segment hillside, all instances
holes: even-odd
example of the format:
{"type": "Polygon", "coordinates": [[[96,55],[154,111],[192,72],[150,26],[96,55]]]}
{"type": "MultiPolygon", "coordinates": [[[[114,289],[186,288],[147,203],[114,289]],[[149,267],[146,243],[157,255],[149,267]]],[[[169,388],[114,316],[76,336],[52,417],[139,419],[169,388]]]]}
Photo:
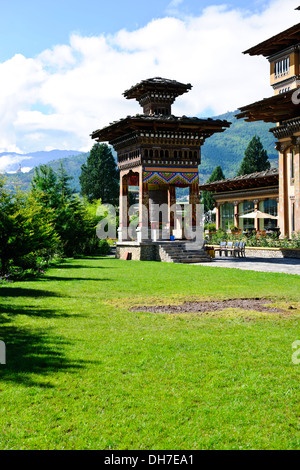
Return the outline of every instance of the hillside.
{"type": "MultiPolygon", "coordinates": [[[[267,151],[272,167],[278,167],[278,154],[275,149],[275,140],[273,136],[269,131],[271,125],[267,123],[261,122],[248,123],[243,120],[238,120],[233,116],[238,112],[230,112],[214,117],[216,119],[225,119],[232,123],[230,128],[221,134],[216,134],[206,141],[202,149],[202,161],[199,169],[200,183],[206,182],[215,167],[221,165],[226,178],[235,176],[243,159],[245,150],[249,142],[254,135],[258,135],[267,151]]],[[[81,153],[73,151],[73,156],[67,156],[63,158],[53,158],[49,162],[50,152],[38,152],[36,161],[49,164],[56,171],[62,163],[69,175],[73,177],[71,183],[76,192],[80,192],[79,176],[81,172],[81,165],[86,162],[88,153],[81,153]]],[[[12,189],[17,185],[25,191],[29,189],[30,183],[34,171],[33,169],[26,173],[6,174],[7,182],[6,186],[12,189]]],[[[115,158],[117,154],[113,151],[115,158]]]]}
{"type": "Polygon", "coordinates": [[[55,149],[50,151],[40,151],[23,154],[12,152],[4,152],[0,153],[0,173],[4,171],[9,173],[17,171],[20,164],[23,169],[25,168],[29,170],[39,165],[43,164],[47,164],[51,161],[72,156],[80,154],[81,152],[74,150],[61,150],[55,149]]]}
{"type": "MultiPolygon", "coordinates": [[[[59,159],[48,162],[46,164],[53,168],[56,172],[62,163],[69,176],[73,178],[70,182],[71,185],[76,192],[80,191],[79,177],[81,172],[81,167],[84,162],[85,164],[88,154],[89,153],[79,153],[79,155],[59,159]]],[[[17,185],[22,191],[28,191],[30,187],[30,183],[32,178],[34,174],[34,168],[27,173],[6,174],[6,187],[11,190],[14,191],[17,185]]]]}
{"type": "Polygon", "coordinates": [[[234,177],[238,170],[244,155],[245,150],[249,142],[255,134],[261,138],[262,143],[268,154],[270,162],[272,167],[278,167],[278,153],[275,149],[275,140],[272,133],[269,132],[269,129],[274,126],[263,122],[256,122],[250,123],[243,120],[238,120],[233,116],[238,113],[235,111],[213,117],[216,119],[225,119],[232,123],[230,128],[221,134],[216,134],[206,141],[202,149],[202,160],[200,168],[200,181],[205,182],[209,177],[216,166],[221,165],[226,178],[234,177]]]}

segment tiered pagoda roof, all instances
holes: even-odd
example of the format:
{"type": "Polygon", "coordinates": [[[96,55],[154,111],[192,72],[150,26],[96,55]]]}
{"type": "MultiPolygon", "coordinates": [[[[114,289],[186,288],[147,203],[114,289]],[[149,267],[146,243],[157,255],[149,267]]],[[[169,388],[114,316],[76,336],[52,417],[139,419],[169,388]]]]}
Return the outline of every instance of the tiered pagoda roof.
{"type": "Polygon", "coordinates": [[[177,96],[179,96],[188,91],[193,87],[189,84],[185,84],[172,80],[166,79],[159,77],[155,77],[140,82],[128,90],[124,92],[124,96],[128,99],[136,98],[143,107],[143,114],[138,114],[135,116],[128,116],[92,133],[91,137],[99,142],[109,141],[110,143],[123,136],[138,132],[150,132],[158,133],[162,132],[183,133],[194,133],[198,134],[197,138],[201,138],[203,144],[205,139],[217,132],[222,132],[232,124],[225,120],[202,119],[195,117],[186,117],[188,116],[177,117],[171,114],[171,105],[177,96]],[[158,111],[162,109],[161,113],[158,111]]]}
{"type": "Polygon", "coordinates": [[[112,123],[108,126],[102,129],[94,131],[90,136],[100,142],[107,141],[111,141],[128,133],[136,131],[173,132],[198,132],[204,138],[210,137],[212,135],[217,132],[223,132],[230,127],[231,123],[225,120],[215,120],[210,118],[204,119],[193,117],[181,116],[183,117],[156,115],[138,115],[134,116],[128,116],[112,123]]]}
{"type": "Polygon", "coordinates": [[[130,88],[123,93],[126,99],[136,99],[139,101],[146,93],[153,92],[163,92],[167,91],[177,97],[191,90],[192,86],[191,84],[185,84],[172,80],[159,77],[156,77],[144,80],[143,80],[130,88]]]}

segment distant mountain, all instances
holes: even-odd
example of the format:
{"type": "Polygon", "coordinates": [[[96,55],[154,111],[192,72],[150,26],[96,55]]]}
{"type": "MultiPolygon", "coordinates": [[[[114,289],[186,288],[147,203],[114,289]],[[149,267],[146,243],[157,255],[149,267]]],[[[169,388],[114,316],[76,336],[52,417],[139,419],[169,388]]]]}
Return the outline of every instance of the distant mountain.
{"type": "Polygon", "coordinates": [[[202,161],[200,167],[200,181],[205,183],[216,166],[221,166],[226,178],[234,177],[238,171],[246,149],[253,136],[256,135],[260,137],[263,145],[267,152],[272,167],[278,167],[278,153],[275,149],[275,140],[273,134],[268,130],[275,125],[258,121],[260,122],[245,122],[234,117],[239,111],[230,112],[214,117],[214,119],[224,119],[232,123],[229,129],[222,133],[217,133],[207,140],[202,148],[202,161]]]}
{"type": "MultiPolygon", "coordinates": [[[[86,162],[87,157],[90,153],[83,153],[75,152],[79,154],[72,157],[62,158],[55,160],[47,162],[47,165],[51,167],[56,171],[57,171],[62,163],[68,175],[72,177],[72,179],[70,182],[71,187],[78,193],[80,189],[79,177],[81,172],[81,168],[82,164],[86,162]]],[[[26,173],[5,174],[6,182],[6,188],[12,191],[15,191],[16,187],[24,191],[28,191],[30,189],[30,185],[32,178],[34,174],[34,169],[33,169],[26,173]]]]}
{"type": "MultiPolygon", "coordinates": [[[[246,148],[254,135],[258,135],[267,151],[272,167],[278,167],[278,154],[275,148],[275,140],[272,134],[268,131],[272,125],[262,122],[257,122],[249,123],[242,120],[238,120],[233,116],[238,113],[236,112],[230,112],[214,117],[214,119],[225,119],[232,123],[230,128],[224,132],[216,134],[206,141],[202,148],[202,161],[199,168],[200,182],[206,182],[209,177],[216,166],[221,166],[226,178],[235,176],[243,159],[246,148]]],[[[70,182],[76,193],[80,191],[79,177],[81,172],[81,165],[85,163],[89,153],[81,153],[77,151],[64,151],[57,150],[49,152],[36,152],[25,155],[33,158],[30,160],[25,160],[25,165],[29,166],[36,162],[35,166],[46,163],[56,171],[62,163],[68,174],[74,179],[70,182]]],[[[29,189],[34,170],[31,170],[27,173],[6,174],[7,181],[6,186],[13,190],[17,185],[26,192],[29,189]]],[[[0,154],[0,163],[2,155],[17,155],[19,154],[0,154]]],[[[116,159],[116,153],[113,149],[113,154],[116,159]]]]}
{"type": "Polygon", "coordinates": [[[21,154],[13,152],[4,152],[0,153],[0,173],[7,172],[16,172],[19,168],[20,164],[22,168],[28,170],[37,166],[41,164],[47,164],[51,161],[72,156],[79,155],[81,152],[74,150],[52,150],[50,151],[39,151],[25,154],[21,154]]]}

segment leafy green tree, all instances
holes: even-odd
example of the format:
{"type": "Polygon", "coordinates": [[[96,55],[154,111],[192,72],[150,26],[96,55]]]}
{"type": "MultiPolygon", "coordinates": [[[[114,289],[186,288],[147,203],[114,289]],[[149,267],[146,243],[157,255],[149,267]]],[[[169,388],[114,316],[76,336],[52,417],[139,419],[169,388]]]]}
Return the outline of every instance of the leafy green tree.
{"type": "MultiPolygon", "coordinates": [[[[212,196],[212,192],[208,191],[203,191],[202,196],[202,202],[204,205],[204,211],[207,212],[211,210],[213,210],[215,203],[214,205],[214,200],[212,196]]],[[[207,183],[218,181],[225,179],[224,173],[223,172],[221,166],[217,166],[213,171],[211,175],[207,181],[207,183]]]]}
{"type": "Polygon", "coordinates": [[[258,172],[264,171],[270,169],[270,164],[267,153],[263,146],[259,137],[255,135],[251,140],[248,145],[246,149],[244,158],[242,162],[239,170],[236,176],[240,176],[253,173],[258,172]]]}
{"type": "Polygon", "coordinates": [[[16,212],[18,207],[17,202],[13,196],[4,190],[4,186],[5,182],[4,178],[0,176],[0,253],[1,273],[2,275],[7,272],[8,264],[10,259],[10,255],[9,242],[11,237],[15,237],[15,230],[14,213],[16,212]]]}
{"type": "Polygon", "coordinates": [[[0,267],[1,275],[8,273],[10,265],[22,266],[25,262],[25,258],[31,256],[33,263],[29,267],[34,267],[34,262],[39,251],[44,250],[53,253],[59,246],[60,242],[59,237],[55,232],[53,227],[50,221],[51,217],[46,209],[30,197],[25,195],[19,191],[13,195],[7,192],[4,188],[4,181],[1,177],[0,182],[0,267]]]}
{"type": "Polygon", "coordinates": [[[52,168],[42,164],[35,172],[32,182],[32,194],[35,199],[47,209],[52,209],[52,223],[55,230],[61,239],[63,251],[66,256],[72,256],[78,253],[85,253],[95,247],[97,243],[95,222],[86,209],[83,202],[73,191],[70,186],[70,178],[62,165],[56,174],[52,168]]]}
{"type": "Polygon", "coordinates": [[[17,211],[14,215],[15,223],[15,237],[10,236],[13,243],[10,243],[11,255],[14,264],[23,268],[34,268],[36,265],[36,260],[39,255],[44,256],[47,252],[47,259],[51,258],[57,251],[61,249],[61,240],[52,223],[53,214],[53,210],[47,209],[41,204],[39,204],[30,194],[18,198],[19,206],[17,211]]]}
{"type": "Polygon", "coordinates": [[[75,191],[71,188],[70,183],[71,180],[73,180],[73,177],[69,176],[66,171],[62,163],[61,163],[59,168],[57,172],[57,186],[58,192],[61,196],[61,200],[65,201],[70,199],[74,193],[75,191]]]}
{"type": "Polygon", "coordinates": [[[81,187],[81,194],[87,197],[89,201],[97,199],[101,199],[102,203],[106,203],[114,205],[118,205],[119,189],[119,174],[116,163],[110,148],[105,144],[96,143],[92,148],[85,164],[82,165],[79,179],[81,187]]]}
{"type": "Polygon", "coordinates": [[[34,198],[45,207],[50,208],[57,208],[60,203],[61,195],[59,191],[57,180],[57,176],[53,169],[46,165],[41,165],[34,169],[34,175],[31,182],[31,191],[34,198]]]}

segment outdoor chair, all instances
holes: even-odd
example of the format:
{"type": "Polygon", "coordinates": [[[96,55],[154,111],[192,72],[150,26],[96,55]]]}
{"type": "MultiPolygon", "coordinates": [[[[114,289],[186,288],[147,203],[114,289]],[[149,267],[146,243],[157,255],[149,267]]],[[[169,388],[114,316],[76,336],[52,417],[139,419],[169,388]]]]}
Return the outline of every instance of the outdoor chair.
{"type": "Polygon", "coordinates": [[[226,250],[226,254],[228,257],[228,253],[234,254],[234,249],[233,242],[228,242],[227,245],[226,250]]]}
{"type": "Polygon", "coordinates": [[[235,242],[234,247],[234,253],[233,251],[235,258],[237,254],[239,258],[240,256],[240,242],[235,242]]]}
{"type": "Polygon", "coordinates": [[[224,241],[220,242],[220,246],[219,248],[215,248],[215,251],[219,251],[220,255],[221,256],[222,256],[222,252],[224,252],[227,257],[226,241],[225,243],[225,241],[223,242],[224,241]]]}
{"type": "Polygon", "coordinates": [[[246,243],[244,242],[240,242],[239,251],[240,249],[240,255],[243,257],[245,257],[245,249],[246,243]]]}

